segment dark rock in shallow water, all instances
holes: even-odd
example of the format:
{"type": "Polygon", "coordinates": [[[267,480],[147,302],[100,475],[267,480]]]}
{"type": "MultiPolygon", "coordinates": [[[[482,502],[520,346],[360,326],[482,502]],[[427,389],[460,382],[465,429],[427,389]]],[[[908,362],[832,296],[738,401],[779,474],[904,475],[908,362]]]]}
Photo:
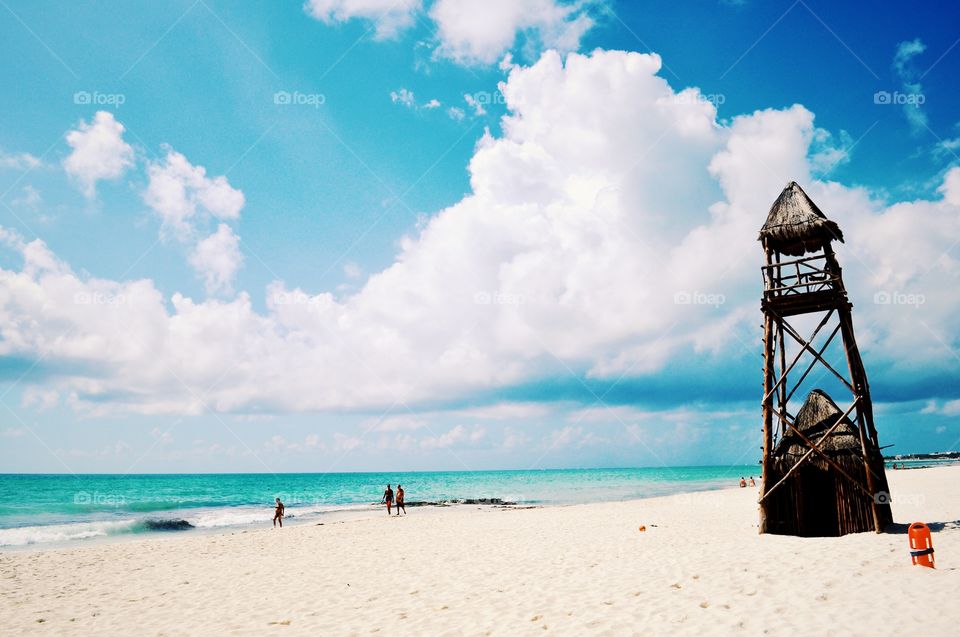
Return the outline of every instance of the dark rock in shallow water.
{"type": "Polygon", "coordinates": [[[445,507],[458,504],[477,505],[485,505],[512,506],[516,504],[515,502],[505,501],[499,498],[479,498],[477,499],[471,498],[469,499],[446,500],[438,501],[409,501],[405,502],[405,507],[413,507],[430,506],[445,507]]]}
{"type": "Polygon", "coordinates": [[[149,519],[144,521],[144,527],[149,530],[156,531],[175,531],[191,529],[195,527],[187,521],[182,519],[149,519]]]}

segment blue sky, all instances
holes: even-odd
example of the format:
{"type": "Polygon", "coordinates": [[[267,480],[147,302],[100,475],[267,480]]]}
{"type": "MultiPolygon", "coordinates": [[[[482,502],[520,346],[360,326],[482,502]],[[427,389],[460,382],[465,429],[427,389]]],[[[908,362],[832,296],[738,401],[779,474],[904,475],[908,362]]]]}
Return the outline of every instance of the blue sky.
{"type": "Polygon", "coordinates": [[[759,249],[752,236],[785,180],[797,178],[848,234],[841,251],[875,399],[881,440],[900,452],[955,449],[960,439],[956,277],[960,152],[958,11],[941,3],[713,2],[563,2],[493,3],[476,10],[471,2],[185,2],[100,4],[69,8],[46,2],[5,2],[0,9],[0,48],[9,63],[0,68],[0,169],[2,401],[0,468],[11,471],[238,471],[521,468],[754,462],[759,444],[759,249]],[[721,300],[678,309],[674,295],[699,291],[721,300]],[[708,255],[699,233],[736,240],[708,255]]]}

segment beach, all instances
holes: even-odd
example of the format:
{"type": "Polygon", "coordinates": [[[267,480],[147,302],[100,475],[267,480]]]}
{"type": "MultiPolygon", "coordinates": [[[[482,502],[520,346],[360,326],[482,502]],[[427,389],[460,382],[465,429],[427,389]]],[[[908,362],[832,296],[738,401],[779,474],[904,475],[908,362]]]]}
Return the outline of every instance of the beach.
{"type": "Polygon", "coordinates": [[[954,635],[960,616],[955,602],[960,580],[960,466],[888,472],[897,526],[889,533],[814,539],[757,534],[757,489],[726,489],[629,501],[529,508],[477,506],[411,508],[408,517],[389,518],[382,512],[316,522],[205,534],[163,535],[78,546],[0,552],[0,621],[4,634],[71,635],[322,635],[673,634],[888,634],[954,635]],[[931,524],[938,569],[911,566],[904,525],[916,520],[931,524]]]}

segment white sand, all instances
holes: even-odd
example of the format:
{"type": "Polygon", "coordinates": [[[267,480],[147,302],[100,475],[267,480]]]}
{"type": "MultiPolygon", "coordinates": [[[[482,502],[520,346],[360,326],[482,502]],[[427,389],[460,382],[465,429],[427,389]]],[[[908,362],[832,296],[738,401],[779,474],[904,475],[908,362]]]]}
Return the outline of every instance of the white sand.
{"type": "Polygon", "coordinates": [[[862,534],[829,540],[756,535],[756,489],[735,489],[630,502],[519,510],[465,507],[440,511],[412,509],[406,519],[375,517],[338,523],[123,542],[74,548],[0,554],[0,634],[140,635],[541,634],[771,634],[956,635],[960,629],[960,467],[889,472],[896,520],[947,523],[934,534],[938,570],[910,566],[906,534],[862,534]]]}

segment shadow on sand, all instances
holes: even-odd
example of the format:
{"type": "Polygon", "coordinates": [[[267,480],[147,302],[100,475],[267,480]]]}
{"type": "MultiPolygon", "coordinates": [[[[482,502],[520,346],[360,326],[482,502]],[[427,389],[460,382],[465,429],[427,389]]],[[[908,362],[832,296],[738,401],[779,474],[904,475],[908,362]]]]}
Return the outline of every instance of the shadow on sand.
{"type": "MultiPolygon", "coordinates": [[[[956,520],[945,522],[925,522],[932,533],[938,532],[947,529],[960,529],[960,520],[956,520]]],[[[907,534],[910,524],[904,523],[894,523],[884,528],[884,533],[889,534],[907,534]]]]}

